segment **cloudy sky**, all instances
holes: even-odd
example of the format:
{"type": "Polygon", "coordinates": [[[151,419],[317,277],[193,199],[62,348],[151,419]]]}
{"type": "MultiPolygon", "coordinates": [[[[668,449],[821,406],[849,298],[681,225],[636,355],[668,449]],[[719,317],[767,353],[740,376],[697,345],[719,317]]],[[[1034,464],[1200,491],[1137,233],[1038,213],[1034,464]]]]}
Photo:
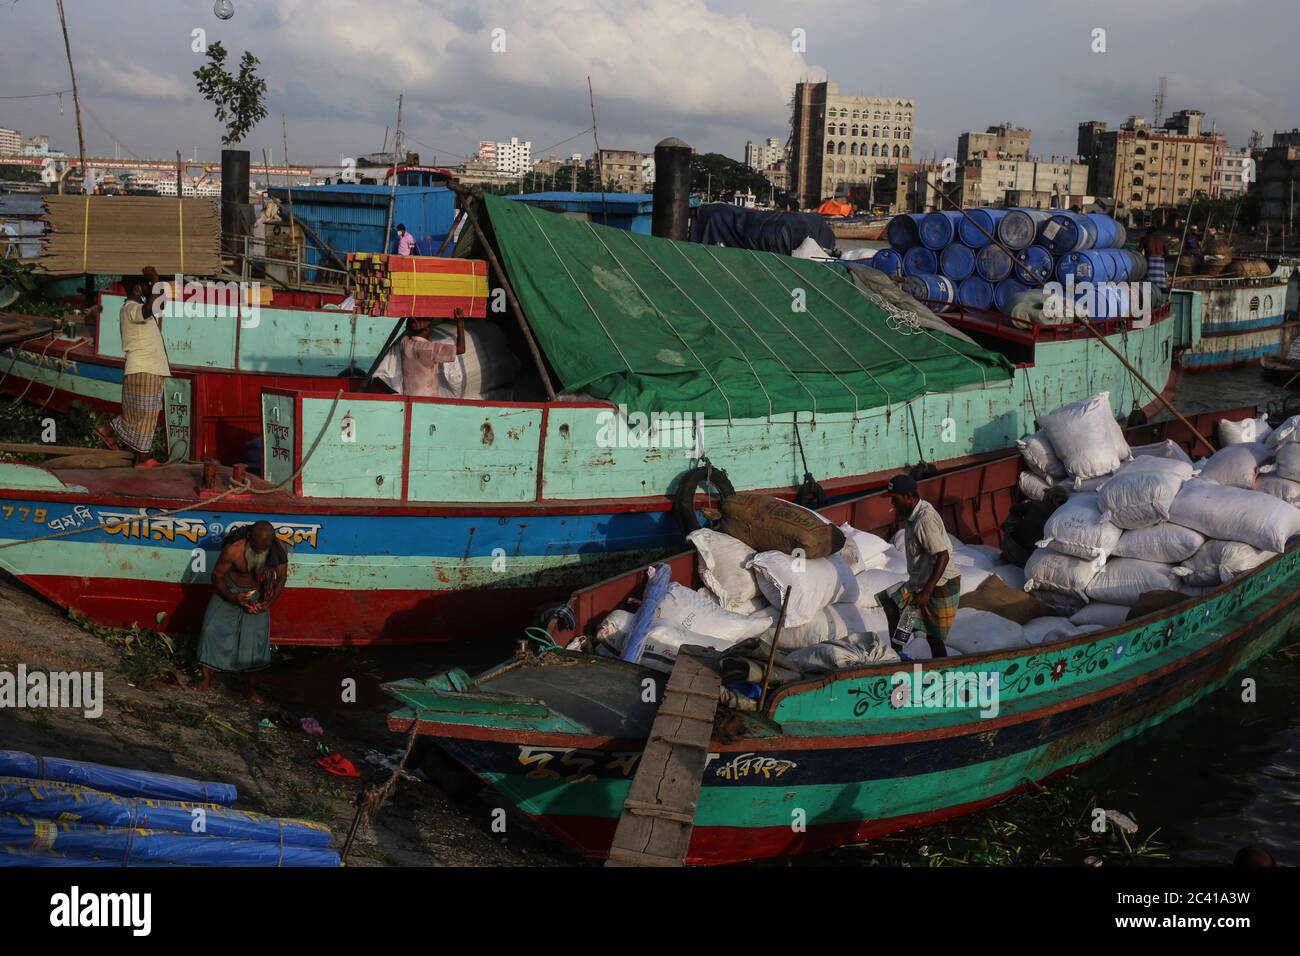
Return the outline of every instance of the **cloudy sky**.
{"type": "MultiPolygon", "coordinates": [[[[1033,150],[1042,155],[1073,153],[1077,122],[1097,118],[1115,125],[1133,112],[1150,115],[1158,77],[1168,76],[1166,111],[1198,107],[1239,146],[1254,128],[1266,133],[1300,124],[1300,78],[1292,47],[1300,14],[1292,0],[926,0],[257,0],[235,0],[232,20],[217,20],[210,0],[64,0],[90,153],[111,156],[115,140],[126,155],[218,157],[220,128],[193,85],[195,29],[237,54],[249,48],[262,60],[270,114],[243,143],[258,160],[264,147],[282,157],[281,114],[287,119],[290,160],[319,166],[380,148],[396,117],[396,95],[405,93],[403,128],[425,161],[458,162],[482,139],[530,139],[537,154],[591,151],[586,77],[593,78],[602,146],[648,150],[662,137],[677,135],[699,149],[742,157],[745,140],[787,135],[789,95],[798,79],[833,79],[843,91],[916,98],[916,153],[951,155],[959,132],[1006,120],[1033,129],[1033,150]],[[1095,31],[1104,31],[1104,52],[1093,52],[1095,31]]],[[[56,146],[76,153],[71,97],[15,98],[69,87],[54,0],[0,0],[0,125],[49,135],[56,146]]]]}

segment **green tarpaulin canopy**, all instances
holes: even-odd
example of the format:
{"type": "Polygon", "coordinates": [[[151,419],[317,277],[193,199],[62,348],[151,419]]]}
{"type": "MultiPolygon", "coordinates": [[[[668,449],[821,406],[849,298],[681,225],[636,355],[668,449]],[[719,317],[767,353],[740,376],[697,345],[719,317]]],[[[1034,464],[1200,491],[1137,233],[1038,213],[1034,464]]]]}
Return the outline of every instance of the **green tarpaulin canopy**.
{"type": "Polygon", "coordinates": [[[1009,379],[1008,360],[963,338],[907,321],[886,299],[856,284],[845,266],[758,252],[667,240],[593,224],[487,195],[475,205],[485,230],[492,238],[533,333],[566,390],[582,391],[633,410],[693,413],[716,419],[756,418],[795,411],[858,412],[932,392],[1009,379]]]}

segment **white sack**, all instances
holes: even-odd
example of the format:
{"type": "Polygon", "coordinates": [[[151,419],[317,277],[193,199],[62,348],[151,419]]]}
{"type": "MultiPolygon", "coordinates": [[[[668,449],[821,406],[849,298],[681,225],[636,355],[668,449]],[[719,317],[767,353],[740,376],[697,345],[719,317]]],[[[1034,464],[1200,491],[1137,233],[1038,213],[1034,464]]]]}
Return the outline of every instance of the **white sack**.
{"type": "Polygon", "coordinates": [[[1122,461],[1131,457],[1131,452],[1112,413],[1108,392],[1101,393],[1054,410],[1040,419],[1039,424],[1068,473],[1078,479],[1087,479],[1115,471],[1122,461]]]}
{"type": "MultiPolygon", "coordinates": [[[[641,665],[653,669],[665,672],[671,672],[681,647],[685,645],[703,646],[717,650],[725,650],[735,644],[736,640],[722,639],[669,625],[655,624],[647,632],[642,652],[641,665]]],[[[620,641],[626,641],[627,635],[623,634],[620,641]]],[[[625,650],[625,646],[619,646],[620,653],[625,650]]]]}
{"type": "Polygon", "coordinates": [[[746,566],[756,552],[743,542],[733,537],[708,528],[702,528],[687,534],[687,539],[697,550],[701,578],[723,608],[738,611],[760,595],[753,572],[746,566]]]}
{"type": "MultiPolygon", "coordinates": [[[[790,626],[787,620],[777,645],[779,650],[792,650],[828,641],[841,640],[855,635],[870,634],[882,635],[887,642],[889,633],[888,619],[884,611],[878,607],[869,608],[858,605],[841,603],[831,605],[818,611],[810,621],[798,626],[790,626]]],[[[775,616],[763,618],[768,625],[762,633],[763,639],[770,642],[775,632],[775,616]]]]}
{"type": "Polygon", "coordinates": [[[990,571],[1003,561],[999,549],[985,545],[968,545],[951,540],[952,544],[952,554],[951,561],[957,567],[962,569],[975,568],[986,571],[990,571]]]}
{"type": "MultiPolygon", "coordinates": [[[[1171,510],[1171,521],[1198,531],[1208,538],[1244,542],[1262,550],[1279,552],[1285,551],[1288,540],[1300,532],[1300,510],[1270,495],[1221,485],[1195,478],[1184,483],[1171,510]]],[[[1233,448],[1245,448],[1250,446],[1240,445],[1233,448]]]]}
{"type": "Polygon", "coordinates": [[[1054,450],[1045,432],[1038,431],[1018,440],[1017,445],[1025,462],[1034,473],[1045,479],[1061,479],[1067,476],[1066,468],[1054,450]]]}
{"type": "Polygon", "coordinates": [[[790,589],[789,605],[785,623],[791,627],[808,623],[825,607],[838,602],[856,602],[861,594],[858,583],[847,562],[839,554],[819,559],[796,558],[779,551],[766,551],[753,556],[749,564],[755,575],[759,589],[774,608],[780,609],[786,590],[790,589]]]}
{"type": "Polygon", "coordinates": [[[1267,416],[1261,416],[1257,418],[1238,421],[1221,420],[1217,423],[1218,437],[1220,446],[1227,446],[1244,443],[1261,443],[1266,442],[1273,430],[1268,423],[1267,416]]]}
{"type": "Polygon", "coordinates": [[[1038,645],[1050,640],[1053,633],[1059,631],[1071,629],[1071,619],[1057,616],[1045,616],[1031,620],[1024,624],[1022,628],[1024,641],[1031,645],[1038,645]]]}
{"type": "Polygon", "coordinates": [[[791,662],[797,665],[801,674],[812,676],[829,673],[844,669],[898,661],[899,657],[888,641],[870,634],[863,634],[818,643],[791,652],[788,656],[791,662]]]}
{"type": "Polygon", "coordinates": [[[1300,415],[1295,415],[1287,419],[1270,433],[1265,443],[1271,448],[1276,449],[1285,443],[1300,440],[1300,415]]]}
{"type": "Polygon", "coordinates": [[[1085,592],[1087,587],[1097,573],[1097,561],[1067,555],[1047,548],[1037,548],[1025,565],[1026,582],[1023,588],[1029,592],[1040,591],[1062,593],[1086,601],[1085,592]]]}
{"type": "Polygon", "coordinates": [[[1277,476],[1290,481],[1300,482],[1300,443],[1292,442],[1286,442],[1279,447],[1276,452],[1277,476]]]}
{"type": "Polygon", "coordinates": [[[1240,443],[1223,448],[1201,462],[1197,474],[1199,478],[1215,482],[1221,485],[1245,489],[1253,489],[1260,468],[1272,460],[1273,452],[1267,446],[1257,443],[1240,443]]]}
{"type": "Polygon", "coordinates": [[[864,567],[878,566],[871,563],[876,559],[883,559],[891,544],[884,539],[872,533],[859,530],[846,523],[838,527],[844,533],[846,542],[851,541],[856,545],[859,557],[864,567]]]}
{"type": "Polygon", "coordinates": [[[1097,502],[1103,516],[1117,527],[1127,530],[1151,527],[1167,520],[1174,500],[1184,481],[1191,476],[1191,465],[1166,459],[1147,457],[1125,465],[1098,492],[1097,502]]]}
{"type": "Polygon", "coordinates": [[[975,591],[994,572],[978,567],[963,567],[959,579],[959,594],[964,595],[975,591]]]}
{"type": "Polygon", "coordinates": [[[970,608],[959,608],[945,642],[946,646],[955,647],[964,654],[975,654],[996,650],[1023,647],[1025,643],[1021,625],[992,612],[970,608]]]}
{"type": "Polygon", "coordinates": [[[1098,625],[1102,627],[1114,627],[1125,623],[1131,608],[1125,605],[1102,602],[1090,602],[1069,618],[1070,622],[1075,625],[1098,625]]]}
{"type": "Polygon", "coordinates": [[[1024,568],[1004,563],[995,567],[993,573],[1009,586],[1017,590],[1025,590],[1026,574],[1024,568]]]}
{"type": "Polygon", "coordinates": [[[1021,492],[1027,498],[1034,500],[1043,500],[1048,489],[1053,486],[1054,482],[1047,480],[1030,470],[1024,470],[1020,473],[1018,481],[1021,492]]]}
{"type": "Polygon", "coordinates": [[[1155,457],[1192,463],[1192,458],[1182,447],[1172,440],[1168,440],[1140,446],[1132,446],[1131,451],[1134,458],[1147,457],[1155,457]]]}
{"type": "Polygon", "coordinates": [[[1096,493],[1114,474],[1109,472],[1108,473],[1087,479],[1076,479],[1064,481],[1064,486],[1072,494],[1087,494],[1096,493]]]}
{"type": "Polygon", "coordinates": [[[1232,541],[1213,540],[1207,542],[1198,552],[1173,571],[1183,585],[1207,587],[1214,587],[1230,581],[1276,556],[1276,552],[1261,550],[1240,542],[1232,541]]]}
{"type": "Polygon", "coordinates": [[[654,623],[673,626],[727,642],[726,646],[743,639],[760,635],[768,627],[765,621],[723,609],[717,603],[674,581],[657,610],[654,623]]]}
{"type": "Polygon", "coordinates": [[[1170,565],[1130,558],[1114,558],[1091,580],[1086,589],[1088,600],[1132,606],[1136,604],[1141,595],[1149,591],[1162,589],[1176,590],[1178,582],[1170,565]]]}
{"type": "Polygon", "coordinates": [[[1122,533],[1120,528],[1104,517],[1099,507],[1097,494],[1079,494],[1073,496],[1053,513],[1044,526],[1044,539],[1038,543],[1040,548],[1049,548],[1063,554],[1104,563],[1114,549],[1122,533]]]}
{"type": "Polygon", "coordinates": [[[1293,480],[1273,475],[1267,475],[1258,478],[1255,490],[1262,493],[1266,493],[1295,506],[1300,506],[1300,481],[1293,480]]]}
{"type": "Polygon", "coordinates": [[[1053,643],[1068,640],[1086,634],[1106,629],[1101,625],[1082,625],[1070,624],[1066,627],[1058,629],[1048,635],[1044,643],[1053,643]]]}
{"type": "Polygon", "coordinates": [[[861,607],[879,607],[878,594],[888,591],[907,580],[907,574],[883,569],[868,569],[857,574],[859,596],[856,602],[861,607]]]}
{"type": "Polygon", "coordinates": [[[1198,532],[1169,522],[1163,522],[1154,526],[1124,531],[1113,553],[1113,557],[1124,557],[1169,564],[1176,564],[1190,558],[1205,542],[1204,536],[1198,532]]]}

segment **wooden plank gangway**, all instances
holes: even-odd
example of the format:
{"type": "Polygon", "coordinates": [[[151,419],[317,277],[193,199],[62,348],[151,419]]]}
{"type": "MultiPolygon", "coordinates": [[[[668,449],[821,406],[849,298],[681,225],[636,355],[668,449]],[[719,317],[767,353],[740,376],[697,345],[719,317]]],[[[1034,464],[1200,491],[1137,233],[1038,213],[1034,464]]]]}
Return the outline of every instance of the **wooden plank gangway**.
{"type": "Polygon", "coordinates": [[[677,658],[621,814],[605,866],[683,866],[693,830],[697,802],[707,761],[721,685],[720,673],[703,658],[684,648],[677,658]]]}

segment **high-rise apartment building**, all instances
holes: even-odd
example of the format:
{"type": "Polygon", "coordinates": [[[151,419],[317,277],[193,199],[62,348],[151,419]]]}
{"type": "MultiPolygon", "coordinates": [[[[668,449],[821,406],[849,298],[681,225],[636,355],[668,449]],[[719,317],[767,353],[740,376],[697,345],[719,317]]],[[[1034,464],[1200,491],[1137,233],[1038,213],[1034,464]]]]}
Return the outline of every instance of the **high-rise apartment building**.
{"type": "Polygon", "coordinates": [[[840,94],[837,83],[826,81],[818,83],[803,82],[796,84],[791,143],[791,187],[801,208],[810,208],[852,186],[868,184],[877,167],[897,165],[911,161],[914,126],[915,100],[908,98],[840,94]]]}

